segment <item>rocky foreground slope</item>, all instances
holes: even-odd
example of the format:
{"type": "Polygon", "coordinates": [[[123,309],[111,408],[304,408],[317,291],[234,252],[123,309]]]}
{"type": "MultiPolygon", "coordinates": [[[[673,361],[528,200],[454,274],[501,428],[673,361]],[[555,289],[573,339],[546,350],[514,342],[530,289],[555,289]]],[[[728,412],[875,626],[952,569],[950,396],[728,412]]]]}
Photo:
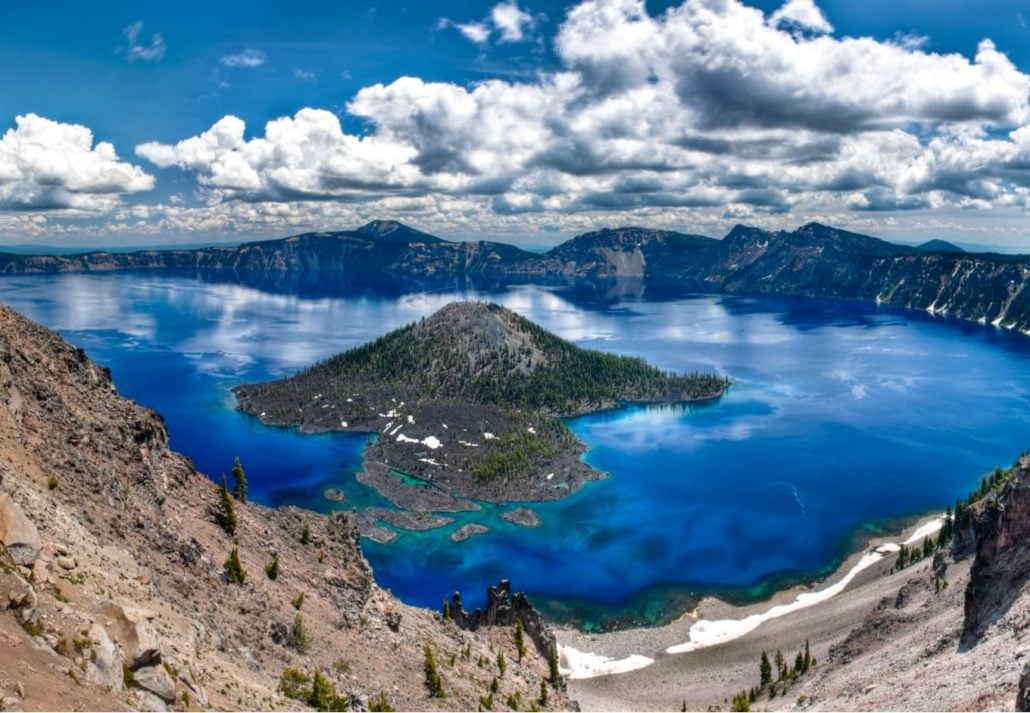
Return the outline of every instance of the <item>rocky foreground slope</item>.
{"type": "Polygon", "coordinates": [[[805,709],[892,710],[1030,710],[1030,660],[1026,659],[1030,640],[1030,457],[1023,456],[998,484],[956,518],[953,546],[894,576],[902,578],[900,589],[883,599],[858,626],[830,647],[827,659],[808,680],[790,691],[790,707],[805,709]]]}
{"type": "Polygon", "coordinates": [[[274,510],[237,501],[235,536],[218,524],[219,497],[210,480],[196,472],[189,460],[169,450],[166,427],[159,415],[120,397],[107,371],[53,333],[0,306],[0,564],[0,708],[7,710],[100,709],[294,709],[313,706],[325,709],[473,709],[485,702],[515,701],[520,709],[571,707],[562,691],[543,684],[550,665],[540,647],[529,645],[520,663],[511,622],[467,632],[433,612],[408,607],[377,587],[359,548],[356,528],[344,513],[326,517],[290,508],[274,510]],[[445,697],[431,697],[425,682],[426,646],[432,652],[445,697]],[[243,584],[231,584],[225,565],[234,549],[247,573],[243,584]],[[277,578],[265,572],[277,560],[277,578]],[[497,662],[501,652],[507,661],[503,673],[497,662]]]}

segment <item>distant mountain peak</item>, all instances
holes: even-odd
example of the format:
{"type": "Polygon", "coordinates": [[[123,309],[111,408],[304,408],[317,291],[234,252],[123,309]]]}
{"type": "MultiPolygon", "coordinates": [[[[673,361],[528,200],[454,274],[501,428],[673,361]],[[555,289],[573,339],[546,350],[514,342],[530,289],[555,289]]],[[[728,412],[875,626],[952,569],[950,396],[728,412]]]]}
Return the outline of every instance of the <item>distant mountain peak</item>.
{"type": "Polygon", "coordinates": [[[369,222],[353,231],[355,234],[376,239],[377,241],[402,242],[440,242],[439,238],[415,229],[395,220],[381,220],[377,219],[369,222]]]}
{"type": "Polygon", "coordinates": [[[951,242],[939,239],[932,239],[917,246],[916,249],[922,252],[929,252],[959,254],[964,253],[967,251],[951,242]]]}

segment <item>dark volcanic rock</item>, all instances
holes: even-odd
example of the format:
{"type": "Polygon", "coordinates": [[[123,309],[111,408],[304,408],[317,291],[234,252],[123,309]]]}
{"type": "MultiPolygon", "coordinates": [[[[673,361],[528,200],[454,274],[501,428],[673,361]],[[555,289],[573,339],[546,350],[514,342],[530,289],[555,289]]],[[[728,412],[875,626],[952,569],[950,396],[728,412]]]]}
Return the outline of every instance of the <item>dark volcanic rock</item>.
{"type": "Polygon", "coordinates": [[[976,644],[992,624],[1000,619],[1023,591],[1030,579],[1030,457],[1024,456],[1017,464],[1012,477],[999,489],[989,494],[963,515],[963,520],[968,520],[975,529],[976,556],[970,572],[970,578],[965,594],[965,615],[962,636],[962,645],[967,648],[976,644]]]}
{"type": "Polygon", "coordinates": [[[478,608],[471,612],[466,612],[463,607],[460,593],[456,592],[450,599],[450,614],[453,620],[460,628],[472,631],[484,626],[514,626],[521,617],[527,635],[542,656],[548,657],[552,649],[557,643],[556,638],[523,592],[512,595],[510,580],[502,580],[497,586],[488,588],[488,601],[485,608],[478,608]]]}
{"type": "Polygon", "coordinates": [[[1019,687],[1014,710],[1023,712],[1030,711],[1030,661],[1025,665],[1019,680],[1019,687]]]}

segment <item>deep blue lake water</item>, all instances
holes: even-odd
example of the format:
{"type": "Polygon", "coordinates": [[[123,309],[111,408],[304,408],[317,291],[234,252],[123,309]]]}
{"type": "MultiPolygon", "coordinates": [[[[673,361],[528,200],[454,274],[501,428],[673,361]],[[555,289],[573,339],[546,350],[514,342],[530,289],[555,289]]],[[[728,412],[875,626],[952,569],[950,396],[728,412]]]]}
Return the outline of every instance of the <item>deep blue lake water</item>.
{"type": "Polygon", "coordinates": [[[242,382],[275,378],[432,312],[450,301],[470,297],[497,301],[582,346],[641,356],[660,367],[679,371],[712,370],[731,376],[734,386],[719,403],[697,408],[629,408],[573,420],[571,425],[590,448],[586,460],[612,475],[565,500],[535,505],[543,524],[528,530],[502,520],[497,507],[460,515],[455,525],[426,533],[405,532],[390,545],[364,544],[379,583],[411,603],[433,606],[456,588],[475,604],[487,586],[506,576],[553,614],[587,625],[660,621],[710,590],[742,598],[762,595],[779,582],[814,576],[835,566],[856,538],[894,520],[953,503],[995,465],[1006,465],[1030,444],[1030,339],[998,330],[854,304],[716,296],[586,299],[566,289],[525,286],[484,292],[444,290],[396,295],[358,293],[344,289],[270,293],[242,285],[167,275],[123,274],[6,277],[0,280],[0,300],[60,333],[112,370],[120,391],[166,416],[174,448],[192,457],[199,469],[217,478],[239,453],[249,474],[252,498],[270,505],[287,503],[323,510],[385,504],[380,496],[355,481],[365,437],[351,434],[311,436],[266,427],[236,412],[229,387],[242,382]],[[490,532],[459,544],[448,539],[455,528],[470,521],[488,525],[490,532]],[[321,495],[327,487],[343,488],[348,502],[335,506],[321,495]]]}

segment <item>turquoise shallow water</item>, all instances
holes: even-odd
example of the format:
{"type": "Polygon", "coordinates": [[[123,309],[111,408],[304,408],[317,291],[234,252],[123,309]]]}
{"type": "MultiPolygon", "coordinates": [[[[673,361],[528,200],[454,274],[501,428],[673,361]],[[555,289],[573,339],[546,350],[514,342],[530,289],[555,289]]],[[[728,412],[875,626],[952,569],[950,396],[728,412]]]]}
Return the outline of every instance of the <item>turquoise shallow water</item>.
{"type": "Polygon", "coordinates": [[[459,588],[474,604],[489,583],[508,576],[553,615],[591,626],[660,621],[710,590],[740,598],[761,596],[775,585],[832,569],[864,528],[952,503],[993,466],[1008,463],[1030,443],[1030,340],[998,330],[852,304],[713,296],[587,298],[559,288],[523,287],[476,292],[447,289],[412,294],[356,293],[338,289],[272,293],[237,284],[166,275],[127,274],[6,277],[0,280],[0,300],[60,332],[112,370],[122,392],[166,415],[174,447],[192,457],[200,469],[217,478],[239,453],[250,476],[252,497],[267,504],[289,503],[320,510],[387,505],[383,498],[354,479],[367,436],[348,434],[310,436],[267,427],[235,412],[229,387],[244,381],[278,377],[470,295],[500,302],[583,346],[642,356],[663,369],[719,371],[735,381],[728,395],[716,403],[688,408],[631,406],[569,422],[590,448],[586,460],[612,475],[559,502],[532,504],[543,522],[538,529],[523,529],[499,517],[512,506],[462,514],[447,528],[424,533],[403,531],[392,545],[364,544],[378,581],[409,602],[437,607],[443,596],[459,588]],[[468,522],[486,524],[491,532],[454,544],[448,535],[468,522]],[[346,503],[331,503],[321,495],[330,486],[345,490],[346,503]]]}

